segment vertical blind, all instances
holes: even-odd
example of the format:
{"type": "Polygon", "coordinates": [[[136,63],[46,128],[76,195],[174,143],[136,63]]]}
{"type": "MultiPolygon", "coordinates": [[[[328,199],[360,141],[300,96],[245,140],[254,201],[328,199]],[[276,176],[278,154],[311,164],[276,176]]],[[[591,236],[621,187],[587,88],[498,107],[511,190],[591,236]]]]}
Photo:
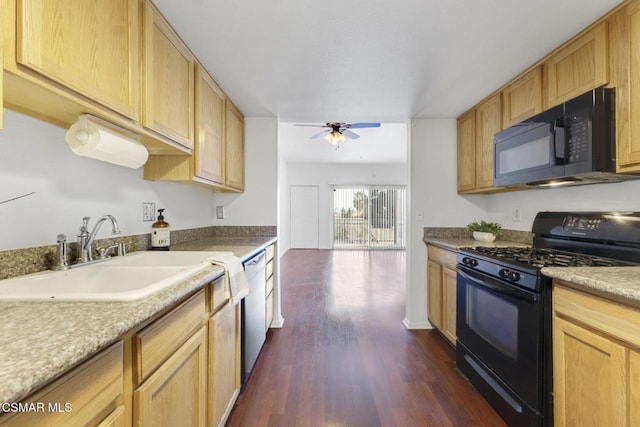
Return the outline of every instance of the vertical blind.
{"type": "Polygon", "coordinates": [[[367,186],[362,186],[333,186],[333,248],[340,248],[404,249],[406,245],[406,232],[405,228],[406,214],[406,186],[385,185],[367,186]]]}

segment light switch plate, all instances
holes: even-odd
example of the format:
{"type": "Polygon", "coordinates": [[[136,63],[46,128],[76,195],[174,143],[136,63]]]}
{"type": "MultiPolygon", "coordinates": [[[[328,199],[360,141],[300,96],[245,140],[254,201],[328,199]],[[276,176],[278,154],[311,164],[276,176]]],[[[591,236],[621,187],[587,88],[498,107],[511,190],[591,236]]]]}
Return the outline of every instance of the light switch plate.
{"type": "Polygon", "coordinates": [[[216,218],[219,219],[224,219],[224,206],[216,206],[216,218]]]}
{"type": "Polygon", "coordinates": [[[155,203],[143,202],[143,222],[154,221],[155,219],[155,203]]]}

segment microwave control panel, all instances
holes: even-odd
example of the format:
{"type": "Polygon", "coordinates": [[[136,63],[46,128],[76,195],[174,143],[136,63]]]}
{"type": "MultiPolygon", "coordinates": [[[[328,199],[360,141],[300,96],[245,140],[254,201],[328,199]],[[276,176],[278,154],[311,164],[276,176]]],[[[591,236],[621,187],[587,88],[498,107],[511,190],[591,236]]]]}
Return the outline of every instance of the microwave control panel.
{"type": "Polygon", "coordinates": [[[591,134],[591,122],[589,112],[587,109],[576,112],[565,118],[565,123],[567,134],[567,147],[568,163],[574,163],[589,160],[589,151],[590,143],[589,139],[591,134]]]}

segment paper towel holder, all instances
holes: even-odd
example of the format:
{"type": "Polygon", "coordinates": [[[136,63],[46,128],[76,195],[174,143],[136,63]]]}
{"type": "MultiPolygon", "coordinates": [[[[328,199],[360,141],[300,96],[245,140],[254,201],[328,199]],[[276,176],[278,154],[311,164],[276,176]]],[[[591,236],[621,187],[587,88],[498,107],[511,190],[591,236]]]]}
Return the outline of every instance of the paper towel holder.
{"type": "Polygon", "coordinates": [[[136,169],[145,164],[148,158],[149,154],[145,146],[140,143],[135,133],[117,126],[101,118],[88,114],[81,114],[76,122],[71,125],[65,136],[65,140],[73,152],[78,155],[91,158],[126,167],[136,169]]]}

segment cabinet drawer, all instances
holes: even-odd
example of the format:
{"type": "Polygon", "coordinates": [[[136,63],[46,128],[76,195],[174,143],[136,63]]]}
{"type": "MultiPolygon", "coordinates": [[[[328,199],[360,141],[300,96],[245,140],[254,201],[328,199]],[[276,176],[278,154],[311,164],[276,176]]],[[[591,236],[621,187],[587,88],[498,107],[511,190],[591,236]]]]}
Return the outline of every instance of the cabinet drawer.
{"type": "Polygon", "coordinates": [[[128,424],[125,421],[125,410],[124,406],[120,406],[116,409],[106,418],[97,426],[99,427],[124,427],[128,424]]]}
{"type": "Polygon", "coordinates": [[[209,314],[213,314],[223,306],[228,300],[224,285],[224,275],[214,281],[206,287],[207,301],[207,310],[209,314]]]}
{"type": "Polygon", "coordinates": [[[274,269],[274,262],[273,260],[266,262],[265,273],[265,278],[268,279],[271,277],[272,277],[274,269]]]}
{"type": "Polygon", "coordinates": [[[27,426],[80,425],[96,424],[116,408],[116,400],[123,392],[123,345],[120,341],[28,398],[23,402],[44,405],[42,411],[32,412],[21,412],[0,417],[0,426],[27,426]]]}
{"type": "Polygon", "coordinates": [[[147,377],[198,329],[202,327],[205,317],[205,300],[204,291],[201,291],[160,319],[140,331],[133,336],[133,379],[135,384],[139,384],[147,377]]]}
{"type": "Polygon", "coordinates": [[[266,248],[266,260],[267,262],[273,259],[274,258],[275,250],[275,245],[273,244],[266,248]]]}
{"type": "Polygon", "coordinates": [[[265,304],[266,315],[265,330],[268,330],[273,320],[274,304],[274,294],[272,291],[267,297],[265,304]]]}
{"type": "Polygon", "coordinates": [[[428,245],[428,259],[440,264],[447,266],[451,268],[455,268],[456,264],[456,260],[457,252],[444,249],[432,245],[428,245]]]}
{"type": "Polygon", "coordinates": [[[572,321],[585,325],[601,334],[606,334],[629,344],[640,347],[640,310],[582,292],[571,289],[569,284],[560,280],[553,280],[553,314],[557,317],[572,319],[572,321]]]}
{"type": "Polygon", "coordinates": [[[274,286],[274,276],[272,276],[268,278],[266,282],[266,294],[264,294],[268,296],[273,290],[274,286]]]}

